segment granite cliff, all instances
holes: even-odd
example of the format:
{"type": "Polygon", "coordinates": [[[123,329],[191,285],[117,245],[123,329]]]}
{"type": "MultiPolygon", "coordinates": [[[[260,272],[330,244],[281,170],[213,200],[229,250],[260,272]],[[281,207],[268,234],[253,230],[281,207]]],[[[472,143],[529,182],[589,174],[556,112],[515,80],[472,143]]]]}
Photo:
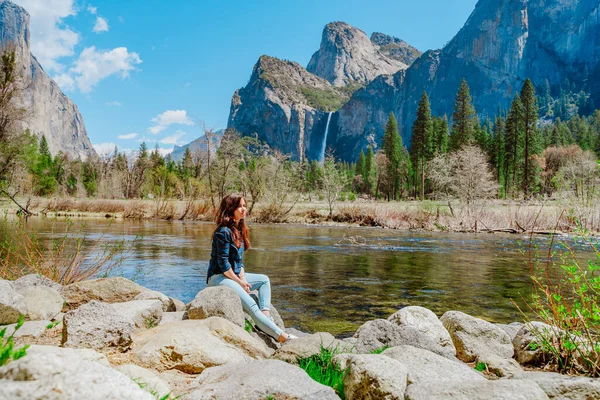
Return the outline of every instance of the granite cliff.
{"type": "Polygon", "coordinates": [[[30,44],[29,15],[25,9],[7,0],[0,0],[0,43],[4,46],[14,46],[17,56],[18,69],[23,73],[25,89],[23,97],[23,106],[28,112],[22,128],[27,128],[38,137],[45,134],[51,154],[56,154],[60,151],[74,158],[87,158],[95,153],[87,134],[83,119],[76,105],[63,93],[55,82],[50,78],[30,51],[30,44]]]}

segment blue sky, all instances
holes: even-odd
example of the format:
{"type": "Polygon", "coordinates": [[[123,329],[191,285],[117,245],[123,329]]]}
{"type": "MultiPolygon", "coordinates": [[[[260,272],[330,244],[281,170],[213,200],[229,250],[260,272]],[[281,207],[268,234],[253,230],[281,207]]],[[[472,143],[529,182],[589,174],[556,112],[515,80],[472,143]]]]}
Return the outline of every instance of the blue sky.
{"type": "Polygon", "coordinates": [[[202,125],[217,129],[226,127],[232,93],[237,89],[246,85],[254,64],[262,54],[295,61],[305,66],[319,46],[323,27],[330,21],[344,21],[370,34],[377,31],[401,38],[422,51],[441,47],[457,33],[475,7],[476,0],[430,0],[360,1],[356,0],[284,2],[279,1],[155,0],[13,0],[31,13],[32,52],[69,97],[77,104],[84,119],[90,140],[100,152],[117,146],[121,149],[137,149],[143,139],[152,148],[158,145],[166,153],[176,144],[188,143],[202,134],[202,125]]]}

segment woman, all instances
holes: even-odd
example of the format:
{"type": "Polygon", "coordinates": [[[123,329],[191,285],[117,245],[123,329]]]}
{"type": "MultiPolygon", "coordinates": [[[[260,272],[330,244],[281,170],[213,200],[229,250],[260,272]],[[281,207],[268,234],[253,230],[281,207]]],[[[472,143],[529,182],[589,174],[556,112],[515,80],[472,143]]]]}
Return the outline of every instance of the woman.
{"type": "Polygon", "coordinates": [[[298,337],[286,333],[274,323],[270,313],[271,296],[269,279],[266,275],[246,273],[242,260],[244,250],[251,248],[248,236],[248,229],[244,221],[246,214],[246,202],[243,196],[231,194],[223,198],[216,215],[216,223],[217,227],[213,233],[211,257],[208,270],[207,281],[209,286],[223,285],[234,289],[241,299],[244,311],[251,315],[255,323],[261,330],[282,343],[298,337]],[[250,294],[251,290],[258,290],[258,306],[250,294]]]}

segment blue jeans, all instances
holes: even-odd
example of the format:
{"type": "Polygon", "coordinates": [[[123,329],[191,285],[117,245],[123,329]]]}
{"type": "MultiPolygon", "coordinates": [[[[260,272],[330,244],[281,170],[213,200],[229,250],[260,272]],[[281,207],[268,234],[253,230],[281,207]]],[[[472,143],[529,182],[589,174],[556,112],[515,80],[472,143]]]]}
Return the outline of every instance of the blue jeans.
{"type": "Polygon", "coordinates": [[[245,279],[251,286],[251,290],[258,290],[258,296],[259,304],[257,305],[254,299],[236,282],[226,277],[222,274],[212,275],[208,282],[208,286],[215,286],[222,285],[230,287],[237,293],[241,300],[244,311],[250,315],[260,330],[261,330],[277,340],[283,332],[276,324],[261,312],[260,310],[269,311],[271,302],[271,291],[269,278],[265,275],[261,274],[245,273],[245,279]]]}

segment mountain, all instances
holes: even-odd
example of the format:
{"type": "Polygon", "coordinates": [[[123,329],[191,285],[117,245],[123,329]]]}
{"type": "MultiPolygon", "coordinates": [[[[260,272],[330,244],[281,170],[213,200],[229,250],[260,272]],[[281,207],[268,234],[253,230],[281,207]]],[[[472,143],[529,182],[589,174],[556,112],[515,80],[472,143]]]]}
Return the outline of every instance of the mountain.
{"type": "Polygon", "coordinates": [[[374,44],[378,46],[380,52],[388,57],[399,61],[409,66],[423,53],[411,46],[406,42],[400,39],[379,32],[375,32],[371,35],[370,39],[374,44]]]}
{"type": "Polygon", "coordinates": [[[259,139],[287,154],[296,160],[311,159],[321,159],[324,151],[324,138],[333,119],[333,113],[345,104],[354,92],[381,74],[390,74],[407,67],[402,59],[410,62],[418,50],[406,45],[401,40],[383,35],[377,37],[377,41],[371,41],[365,33],[344,23],[338,22],[326,25],[320,49],[314,54],[307,70],[297,63],[262,55],[256,64],[246,87],[237,90],[233,96],[227,128],[233,128],[245,135],[258,134],[259,139]],[[327,59],[332,63],[329,69],[327,59]],[[398,56],[403,50],[405,55],[398,56]]]}
{"type": "Polygon", "coordinates": [[[52,154],[56,154],[60,151],[72,157],[85,159],[95,153],[87,134],[83,119],[76,105],[63,93],[55,82],[50,78],[30,51],[30,32],[29,23],[30,17],[25,9],[7,0],[0,0],[0,43],[4,46],[14,46],[17,56],[17,65],[22,71],[25,82],[25,87],[23,99],[23,107],[28,110],[27,120],[23,123],[23,129],[27,128],[38,137],[45,135],[52,154]]]}
{"type": "Polygon", "coordinates": [[[370,40],[364,32],[343,22],[334,22],[326,25],[323,31],[320,49],[314,53],[307,67],[307,71],[327,80],[336,86],[344,86],[350,83],[366,84],[378,76],[384,74],[388,75],[407,68],[408,64],[400,60],[396,57],[392,58],[380,51],[380,45],[370,40]]]}
{"type": "MultiPolygon", "coordinates": [[[[189,148],[192,154],[203,153],[207,151],[207,143],[206,136],[202,134],[202,136],[187,144],[182,146],[175,145],[172,154],[171,152],[171,157],[173,161],[182,161],[184,157],[187,148],[189,148]]],[[[225,130],[222,129],[217,131],[213,132],[211,143],[211,151],[216,151],[219,146],[225,130]]]]}
{"type": "Polygon", "coordinates": [[[351,100],[340,109],[332,119],[328,144],[334,148],[338,157],[347,160],[355,160],[359,151],[374,142],[380,144],[389,113],[394,112],[398,120],[404,143],[410,143],[412,122],[414,123],[418,102],[424,90],[428,92],[433,115],[451,115],[456,92],[464,76],[468,81],[476,110],[481,118],[494,115],[509,108],[510,102],[529,76],[539,89],[548,81],[554,91],[558,91],[561,84],[567,79],[574,86],[590,93],[595,104],[600,104],[600,0],[480,0],[464,26],[443,49],[426,52],[405,71],[396,72],[393,79],[377,79],[362,90],[357,91],[351,100]]]}

